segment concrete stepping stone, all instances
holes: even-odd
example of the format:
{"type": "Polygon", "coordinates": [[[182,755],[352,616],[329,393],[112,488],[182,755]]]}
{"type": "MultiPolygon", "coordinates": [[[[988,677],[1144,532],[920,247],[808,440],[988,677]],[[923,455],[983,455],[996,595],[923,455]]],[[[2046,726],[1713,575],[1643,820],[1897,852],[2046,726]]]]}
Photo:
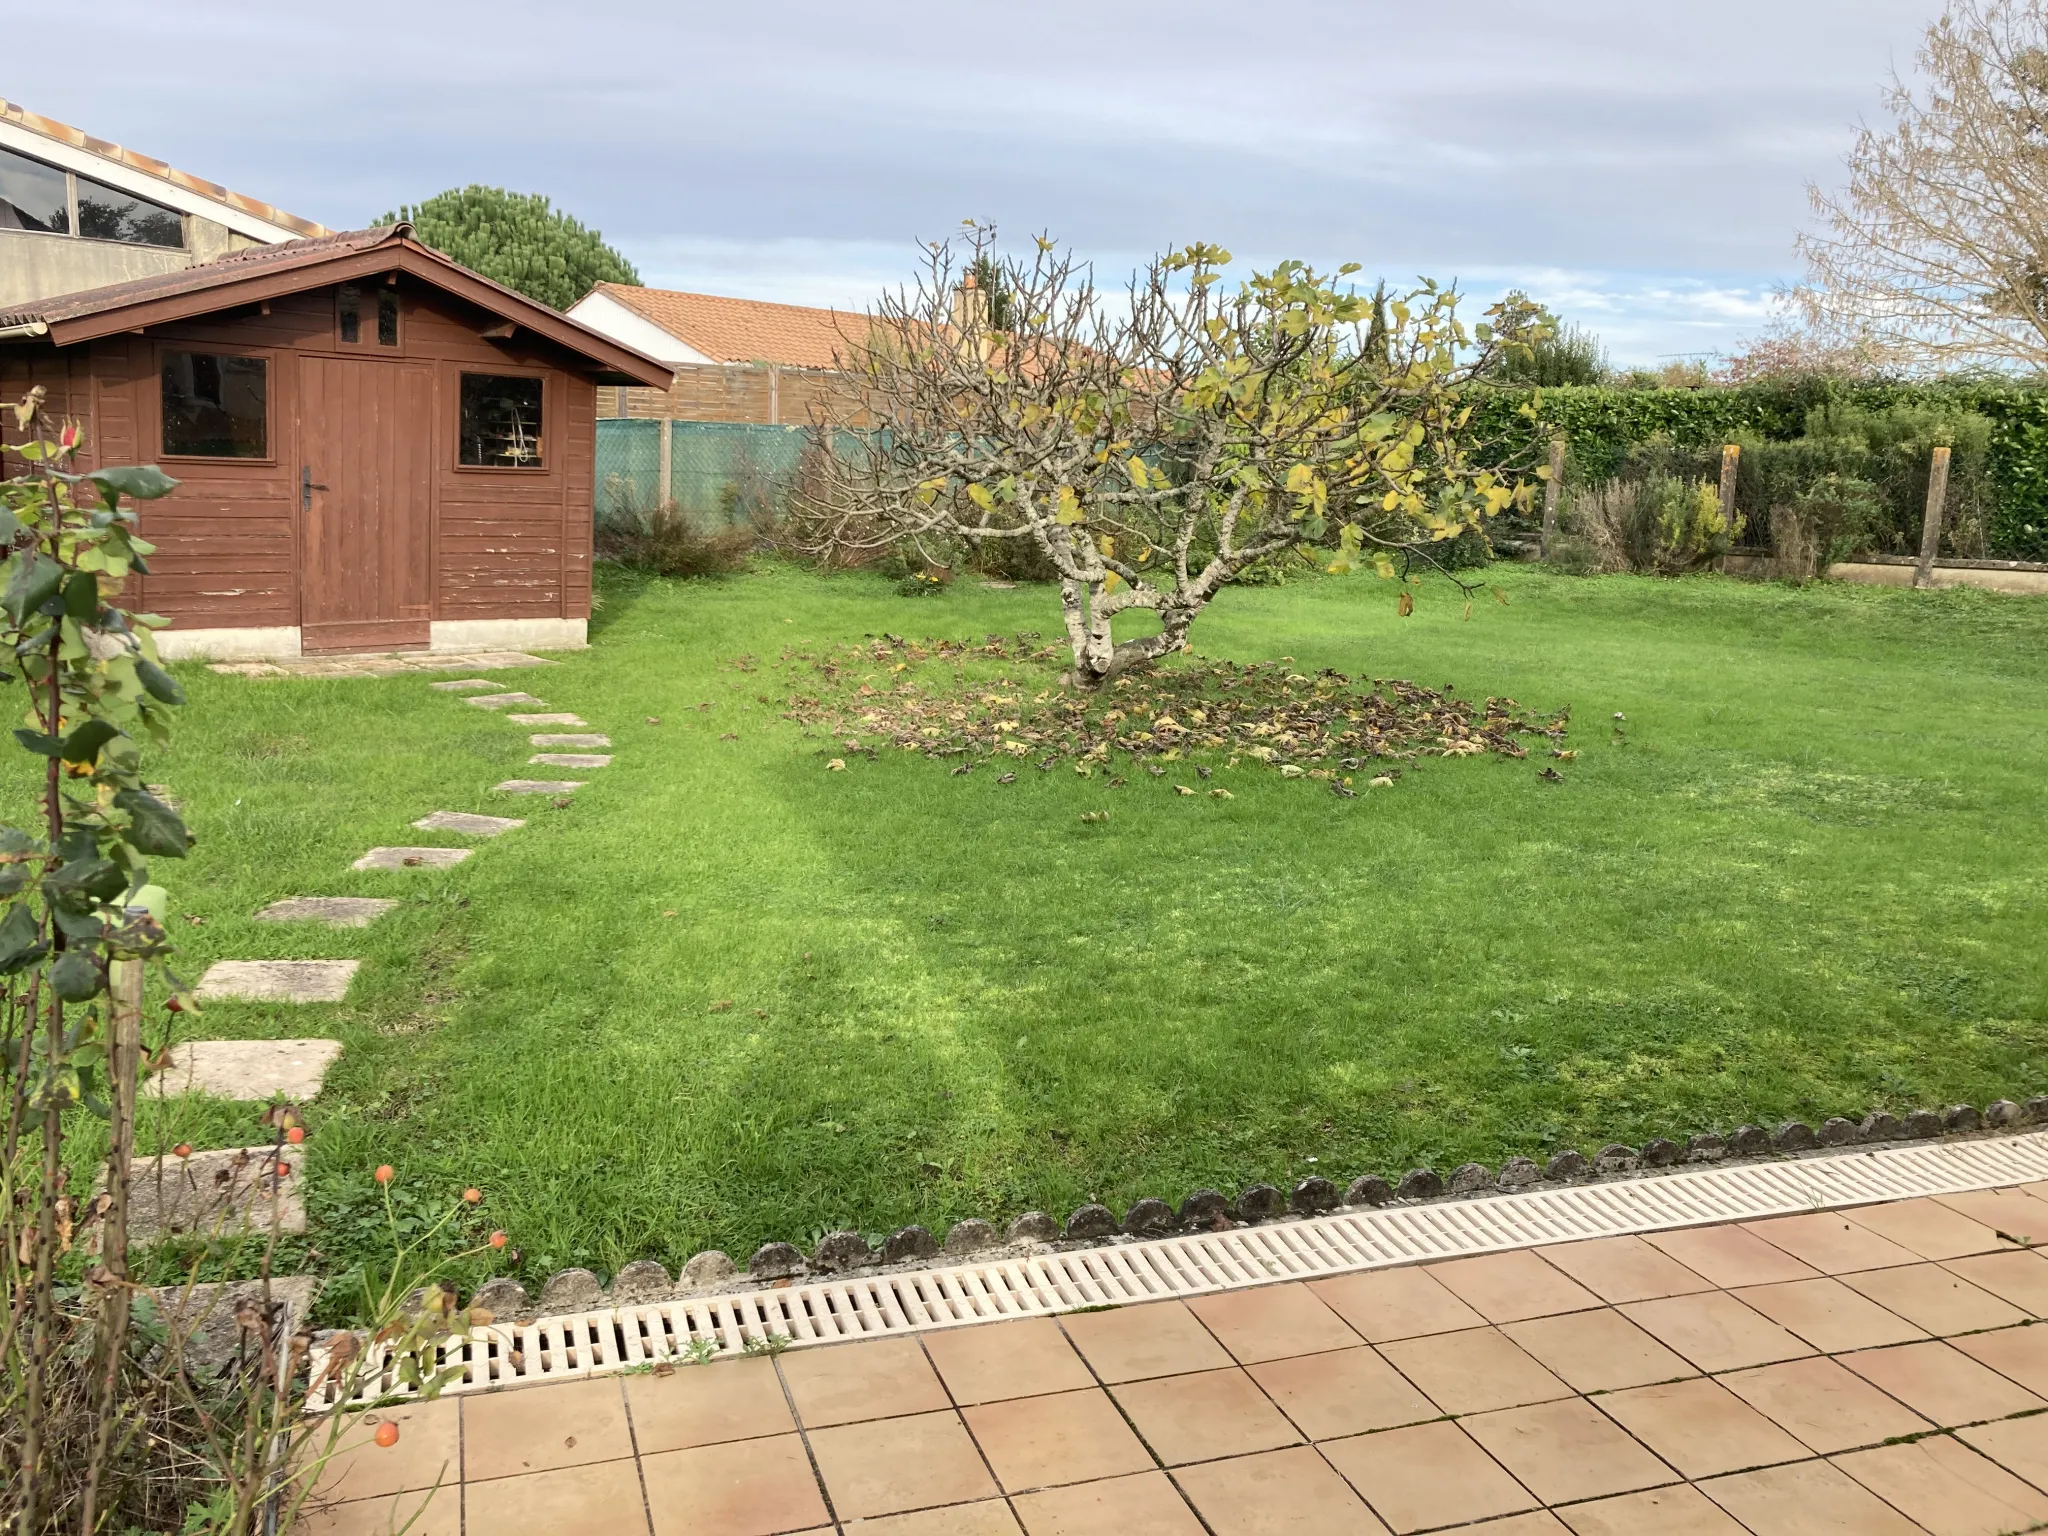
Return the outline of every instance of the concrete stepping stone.
{"type": "Polygon", "coordinates": [[[200,1000],[237,1000],[303,1002],[342,1002],[351,980],[361,962],[357,960],[221,960],[209,967],[194,992],[200,1000]]]}
{"type": "Polygon", "coordinates": [[[129,1233],[132,1241],[144,1242],[173,1233],[225,1234],[246,1226],[257,1233],[268,1229],[274,1214],[283,1233],[304,1233],[306,1221],[302,1192],[304,1166],[303,1147],[287,1145],[279,1155],[270,1146],[196,1152],[186,1157],[136,1158],[130,1164],[129,1233]],[[282,1162],[289,1171],[279,1175],[275,1163],[282,1162]]]}
{"type": "Polygon", "coordinates": [[[520,779],[512,779],[493,786],[496,792],[516,794],[549,795],[561,795],[570,793],[584,786],[587,781],[559,781],[520,779]]]}
{"type": "Polygon", "coordinates": [[[346,897],[298,897],[275,902],[254,915],[260,921],[321,921],[332,927],[365,928],[381,914],[399,904],[393,899],[346,897]]]}
{"type": "Polygon", "coordinates": [[[597,733],[536,733],[529,736],[530,744],[537,747],[610,747],[612,743],[608,735],[597,733]]]}
{"type": "Polygon", "coordinates": [[[469,857],[474,850],[466,848],[426,847],[375,847],[354,862],[351,867],[357,870],[391,870],[413,868],[441,868],[454,865],[469,857]]]}
{"type": "Polygon", "coordinates": [[[170,1048],[170,1063],[150,1078],[147,1091],[158,1096],[194,1092],[237,1101],[263,1101],[275,1098],[303,1101],[317,1096],[328,1068],[343,1050],[341,1042],[327,1039],[293,1039],[285,1040],[208,1040],[183,1042],[170,1048]]]}
{"type": "MultiPolygon", "coordinates": [[[[234,1282],[202,1282],[150,1288],[166,1330],[183,1337],[182,1363],[198,1379],[211,1380],[256,1352],[258,1346],[244,1335],[237,1313],[246,1306],[261,1307],[265,1292],[262,1280],[234,1282]]],[[[305,1326],[322,1283],[319,1276],[303,1275],[274,1276],[267,1287],[272,1310],[268,1323],[287,1332],[305,1326]]]]}
{"type": "Polygon", "coordinates": [[[574,713],[559,712],[555,713],[514,713],[504,717],[510,722],[523,725],[556,725],[574,727],[583,727],[588,723],[574,713]]]}
{"type": "Polygon", "coordinates": [[[609,755],[582,753],[540,753],[529,758],[529,764],[573,768],[600,768],[608,766],[612,759],[609,755]]]}
{"type": "Polygon", "coordinates": [[[493,837],[524,826],[525,820],[461,812],[437,811],[412,823],[415,829],[447,831],[482,837],[493,837]]]}
{"type": "Polygon", "coordinates": [[[475,695],[465,699],[466,703],[477,707],[494,710],[501,709],[514,705],[531,705],[546,708],[546,701],[522,692],[507,692],[482,695],[475,695]]]}
{"type": "Polygon", "coordinates": [[[430,689],[447,692],[461,692],[481,689],[487,691],[496,690],[499,685],[493,681],[481,679],[435,681],[429,684],[430,689]]]}

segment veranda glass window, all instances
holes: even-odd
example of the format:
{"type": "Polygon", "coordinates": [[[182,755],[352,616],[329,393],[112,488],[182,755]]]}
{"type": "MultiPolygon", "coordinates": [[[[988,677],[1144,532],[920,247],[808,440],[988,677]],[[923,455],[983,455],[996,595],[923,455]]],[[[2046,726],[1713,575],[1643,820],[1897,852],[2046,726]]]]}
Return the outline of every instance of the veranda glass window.
{"type": "Polygon", "coordinates": [[[0,228],[66,235],[70,230],[68,181],[65,171],[4,149],[0,149],[0,228]]]}
{"type": "Polygon", "coordinates": [[[184,246],[182,219],[176,211],[140,197],[77,175],[76,180],[79,234],[88,238],[177,249],[184,246]]]}
{"type": "Polygon", "coordinates": [[[9,150],[0,149],[0,230],[21,230],[175,249],[185,245],[182,216],[175,210],[140,196],[9,150]]]}
{"type": "Polygon", "coordinates": [[[267,359],[215,353],[177,351],[164,353],[162,371],[162,453],[166,456],[267,459],[267,359]]]}
{"type": "Polygon", "coordinates": [[[460,377],[460,462],[461,466],[536,468],[543,467],[543,381],[537,378],[464,373],[460,377]]]}

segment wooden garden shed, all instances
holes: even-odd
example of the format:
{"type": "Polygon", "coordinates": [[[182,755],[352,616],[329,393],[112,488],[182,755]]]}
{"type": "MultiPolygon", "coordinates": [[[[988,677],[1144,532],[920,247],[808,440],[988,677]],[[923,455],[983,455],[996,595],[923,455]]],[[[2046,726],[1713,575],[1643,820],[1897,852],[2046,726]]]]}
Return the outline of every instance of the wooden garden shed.
{"type": "Polygon", "coordinates": [[[181,485],[142,511],[142,534],[160,547],[130,604],[175,621],[159,638],[166,655],[253,659],[339,651],[579,646],[585,642],[590,596],[596,389],[602,384],[668,388],[669,367],[462,267],[419,243],[405,223],[243,250],[185,270],[51,298],[0,312],[0,397],[11,400],[43,384],[52,410],[84,426],[89,464],[157,463],[181,485]]]}

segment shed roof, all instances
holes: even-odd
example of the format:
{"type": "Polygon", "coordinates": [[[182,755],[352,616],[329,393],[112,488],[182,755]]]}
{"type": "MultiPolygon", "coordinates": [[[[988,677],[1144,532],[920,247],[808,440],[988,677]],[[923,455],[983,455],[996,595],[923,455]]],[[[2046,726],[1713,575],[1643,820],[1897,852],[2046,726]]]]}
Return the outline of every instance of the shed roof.
{"type": "Polygon", "coordinates": [[[861,313],[601,282],[593,290],[621,304],[705,356],[722,363],[765,362],[797,367],[825,369],[837,368],[868,330],[868,318],[861,313]]]}
{"type": "Polygon", "coordinates": [[[0,337],[45,337],[60,347],[152,324],[212,313],[316,286],[402,270],[590,360],[619,381],[665,388],[672,380],[671,368],[554,310],[462,266],[416,240],[411,224],[402,223],[241,249],[192,267],[35,301],[0,312],[0,337]]]}
{"type": "Polygon", "coordinates": [[[173,167],[160,160],[112,142],[96,138],[71,125],[30,111],[16,102],[0,99],[0,119],[45,139],[84,152],[99,159],[150,176],[172,187],[240,212],[281,229],[305,236],[320,236],[329,233],[325,226],[173,167]]]}

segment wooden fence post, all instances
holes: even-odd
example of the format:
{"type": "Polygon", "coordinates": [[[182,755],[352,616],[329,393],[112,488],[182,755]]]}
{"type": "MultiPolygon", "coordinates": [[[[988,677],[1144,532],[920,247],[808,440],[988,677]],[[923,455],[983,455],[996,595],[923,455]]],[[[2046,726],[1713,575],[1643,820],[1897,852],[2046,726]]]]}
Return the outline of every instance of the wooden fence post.
{"type": "Polygon", "coordinates": [[[1942,532],[1951,450],[1947,445],[1938,445],[1933,448],[1924,517],[1920,554],[1913,581],[1913,587],[1923,589],[1930,586],[1932,569],[1937,556],[1942,532]]]}
{"type": "Polygon", "coordinates": [[[1719,493],[1719,510],[1724,522],[1724,528],[1732,544],[1735,526],[1737,481],[1741,452],[1739,443],[1724,444],[1722,451],[1719,493]]]}
{"type": "Polygon", "coordinates": [[[1542,558],[1548,559],[1555,533],[1566,449],[1565,439],[1559,438],[1552,441],[1550,449],[1549,476],[1544,488],[1543,518],[1539,553],[1542,558]]]}
{"type": "Polygon", "coordinates": [[[653,504],[662,507],[673,501],[672,472],[672,433],[673,419],[665,414],[660,422],[659,445],[659,489],[653,504]]]}

